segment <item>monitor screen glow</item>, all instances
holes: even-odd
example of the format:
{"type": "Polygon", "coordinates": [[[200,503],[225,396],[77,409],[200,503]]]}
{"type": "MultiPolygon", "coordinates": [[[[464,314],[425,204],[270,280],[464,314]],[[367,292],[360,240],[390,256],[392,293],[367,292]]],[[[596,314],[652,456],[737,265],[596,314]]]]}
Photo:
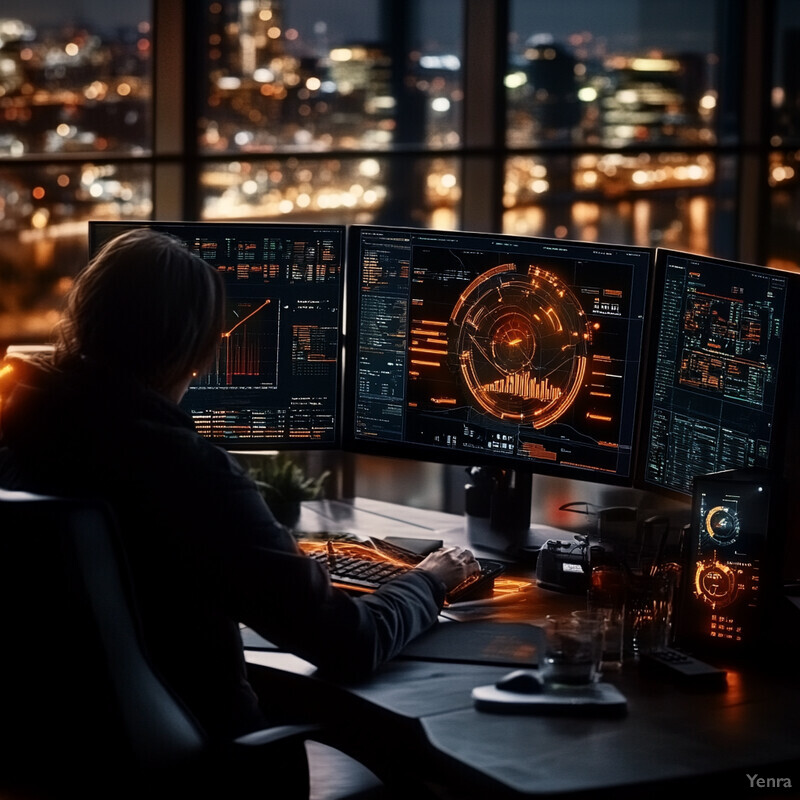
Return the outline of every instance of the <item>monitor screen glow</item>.
{"type": "Polygon", "coordinates": [[[133,227],[149,227],[176,236],[186,247],[222,273],[226,288],[226,325],[212,369],[192,382],[182,404],[203,436],[231,450],[329,448],[339,446],[339,422],[343,273],[345,226],[220,222],[94,222],[90,223],[90,251],[93,255],[105,241],[133,227]]]}
{"type": "Polygon", "coordinates": [[[509,468],[622,484],[631,482],[652,253],[649,249],[475,233],[353,225],[348,235],[348,348],[346,385],[350,395],[343,435],[345,445],[356,450],[466,464],[501,464],[509,468]]]}
{"type": "Polygon", "coordinates": [[[731,469],[776,467],[778,458],[778,423],[781,417],[781,364],[787,352],[787,298],[790,287],[790,274],[751,265],[663,249],[658,250],[647,391],[644,401],[640,486],[679,496],[691,496],[694,477],[731,469]]]}

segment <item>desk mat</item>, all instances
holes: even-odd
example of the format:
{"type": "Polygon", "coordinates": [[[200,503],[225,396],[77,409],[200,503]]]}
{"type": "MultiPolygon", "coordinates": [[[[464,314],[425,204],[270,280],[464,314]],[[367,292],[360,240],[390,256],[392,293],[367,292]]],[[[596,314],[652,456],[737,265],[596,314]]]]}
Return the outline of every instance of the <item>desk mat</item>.
{"type": "Polygon", "coordinates": [[[523,623],[507,623],[483,621],[441,622],[409,644],[398,657],[408,659],[491,665],[517,666],[537,666],[537,653],[541,645],[542,631],[536,626],[523,623]]]}
{"type": "MultiPolygon", "coordinates": [[[[516,666],[537,666],[537,655],[541,639],[541,630],[536,626],[520,623],[510,623],[475,621],[471,622],[440,622],[430,630],[421,635],[407,646],[398,657],[402,659],[488,665],[516,666]]],[[[257,650],[278,650],[275,646],[248,627],[240,627],[244,649],[257,650]]]]}
{"type": "Polygon", "coordinates": [[[280,650],[275,645],[262,637],[251,628],[244,626],[240,626],[240,633],[242,640],[244,649],[248,650],[280,650]]]}

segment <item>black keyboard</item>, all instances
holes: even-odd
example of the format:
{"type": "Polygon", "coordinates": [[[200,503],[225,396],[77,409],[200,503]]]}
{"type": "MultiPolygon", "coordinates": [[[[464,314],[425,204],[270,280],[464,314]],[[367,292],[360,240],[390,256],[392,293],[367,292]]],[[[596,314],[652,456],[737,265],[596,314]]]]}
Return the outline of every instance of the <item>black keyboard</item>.
{"type": "MultiPolygon", "coordinates": [[[[350,591],[373,592],[385,583],[403,574],[414,567],[423,558],[413,553],[375,540],[371,542],[308,542],[300,541],[300,548],[309,556],[324,566],[328,571],[334,585],[350,591]]],[[[478,562],[481,567],[481,572],[469,578],[449,592],[446,599],[448,603],[492,597],[495,578],[506,569],[501,562],[478,558],[478,562]]]]}

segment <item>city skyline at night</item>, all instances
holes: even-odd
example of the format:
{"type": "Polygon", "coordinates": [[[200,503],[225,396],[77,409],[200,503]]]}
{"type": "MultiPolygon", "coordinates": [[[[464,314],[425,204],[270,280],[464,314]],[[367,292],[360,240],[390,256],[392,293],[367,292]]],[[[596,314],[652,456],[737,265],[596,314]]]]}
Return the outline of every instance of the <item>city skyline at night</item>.
{"type": "MultiPolygon", "coordinates": [[[[193,24],[205,45],[194,69],[198,160],[194,206],[186,213],[198,219],[289,219],[332,222],[393,222],[443,228],[458,228],[472,148],[464,123],[467,62],[462,1],[404,4],[409,16],[401,37],[389,28],[391,3],[367,3],[356,9],[345,0],[312,3],[306,0],[203,3],[193,24]]],[[[503,229],[512,233],[652,245],[664,242],[699,253],[719,248],[729,227],[727,193],[734,191],[736,176],[715,148],[739,137],[736,116],[721,114],[720,98],[731,109],[731,64],[721,59],[718,3],[670,0],[657,8],[637,0],[620,0],[601,9],[594,0],[574,0],[568,14],[549,3],[509,2],[509,49],[503,74],[506,126],[500,187],[503,229]]],[[[21,19],[34,33],[22,39],[0,33],[0,236],[12,243],[0,258],[0,282],[11,287],[0,304],[0,341],[13,334],[39,336],[53,324],[53,311],[81,260],[87,219],[149,219],[155,207],[152,175],[155,53],[149,1],[108,9],[84,0],[57,9],[51,3],[7,1],[0,16],[21,19]],[[44,322],[22,332],[19,320],[33,308],[44,322]]],[[[795,137],[799,105],[796,79],[781,81],[795,69],[790,53],[779,64],[771,89],[776,127],[795,137]]],[[[769,165],[770,188],[794,190],[800,158],[775,151],[769,165]]],[[[800,27],[800,4],[785,4],[779,46],[800,27]]],[[[792,203],[775,206],[792,241],[792,203]]]]}

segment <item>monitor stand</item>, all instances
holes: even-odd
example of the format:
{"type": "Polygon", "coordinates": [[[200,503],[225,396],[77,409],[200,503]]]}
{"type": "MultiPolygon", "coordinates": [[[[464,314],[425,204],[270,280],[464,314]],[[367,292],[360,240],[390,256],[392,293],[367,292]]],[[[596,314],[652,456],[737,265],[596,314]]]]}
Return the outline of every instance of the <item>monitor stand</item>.
{"type": "Polygon", "coordinates": [[[470,545],[518,560],[528,557],[534,559],[545,542],[551,539],[565,540],[575,536],[571,532],[540,524],[531,524],[532,478],[530,473],[493,467],[480,466],[467,468],[468,482],[465,487],[465,509],[467,537],[470,545]]]}

